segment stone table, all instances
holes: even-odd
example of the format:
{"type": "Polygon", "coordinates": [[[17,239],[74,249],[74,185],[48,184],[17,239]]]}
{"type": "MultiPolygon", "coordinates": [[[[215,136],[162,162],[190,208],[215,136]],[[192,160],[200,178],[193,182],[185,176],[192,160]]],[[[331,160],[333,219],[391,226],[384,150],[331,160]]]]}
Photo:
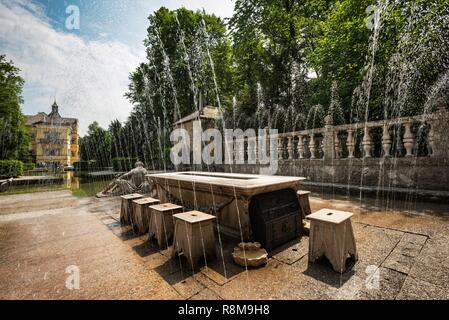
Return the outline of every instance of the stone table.
{"type": "Polygon", "coordinates": [[[235,239],[243,240],[249,242],[258,239],[253,239],[249,210],[251,201],[254,196],[265,193],[274,192],[280,190],[291,189],[296,193],[300,183],[306,179],[301,177],[269,176],[246,174],[238,174],[203,172],[180,172],[146,175],[157,188],[158,198],[163,202],[177,203],[191,210],[195,209],[213,215],[217,217],[216,223],[220,225],[220,232],[235,239]]]}

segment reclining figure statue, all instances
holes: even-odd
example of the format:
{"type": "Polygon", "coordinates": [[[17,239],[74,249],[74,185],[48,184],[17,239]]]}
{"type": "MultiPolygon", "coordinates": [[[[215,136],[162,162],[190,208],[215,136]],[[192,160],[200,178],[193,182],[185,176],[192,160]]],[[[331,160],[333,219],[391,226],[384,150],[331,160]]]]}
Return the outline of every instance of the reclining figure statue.
{"type": "Polygon", "coordinates": [[[111,182],[103,191],[99,192],[96,196],[99,198],[103,197],[116,196],[125,194],[138,193],[151,193],[151,186],[147,180],[146,181],[145,175],[148,173],[144,166],[142,162],[139,161],[135,163],[135,168],[128,172],[118,177],[111,182]]]}

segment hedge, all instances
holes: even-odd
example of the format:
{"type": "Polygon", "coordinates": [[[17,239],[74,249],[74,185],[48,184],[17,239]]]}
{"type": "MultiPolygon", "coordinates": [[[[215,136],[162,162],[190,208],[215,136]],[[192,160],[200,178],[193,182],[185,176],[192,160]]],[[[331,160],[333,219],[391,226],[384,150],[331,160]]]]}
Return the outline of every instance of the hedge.
{"type": "Polygon", "coordinates": [[[94,160],[90,160],[88,161],[82,161],[74,162],[73,165],[76,171],[88,171],[96,168],[96,161],[94,160]]]}
{"type": "Polygon", "coordinates": [[[26,171],[34,170],[35,168],[35,164],[33,163],[23,163],[23,171],[27,172],[26,171]]]}
{"type": "Polygon", "coordinates": [[[125,172],[129,171],[133,169],[135,164],[138,160],[138,158],[125,158],[121,157],[123,158],[114,158],[112,159],[113,167],[114,171],[119,172],[125,172]]]}
{"type": "Polygon", "coordinates": [[[23,164],[21,161],[13,160],[0,160],[0,178],[7,178],[5,179],[18,177],[23,175],[23,164]]]}

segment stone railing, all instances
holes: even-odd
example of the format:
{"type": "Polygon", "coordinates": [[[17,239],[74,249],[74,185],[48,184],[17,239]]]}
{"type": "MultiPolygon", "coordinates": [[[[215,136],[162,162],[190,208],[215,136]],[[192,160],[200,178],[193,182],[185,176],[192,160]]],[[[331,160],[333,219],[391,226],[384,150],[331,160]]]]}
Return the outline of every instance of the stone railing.
{"type": "MultiPolygon", "coordinates": [[[[326,127],[286,133],[277,134],[277,151],[279,160],[311,160],[318,159],[331,160],[398,157],[442,157],[449,158],[449,112],[444,108],[440,108],[437,112],[425,115],[399,118],[383,121],[377,121],[333,126],[331,118],[326,117],[326,127]]],[[[235,140],[234,146],[244,145],[244,149],[236,147],[232,156],[235,161],[257,162],[258,146],[256,138],[235,140]],[[251,155],[256,155],[255,159],[251,155]]]]}

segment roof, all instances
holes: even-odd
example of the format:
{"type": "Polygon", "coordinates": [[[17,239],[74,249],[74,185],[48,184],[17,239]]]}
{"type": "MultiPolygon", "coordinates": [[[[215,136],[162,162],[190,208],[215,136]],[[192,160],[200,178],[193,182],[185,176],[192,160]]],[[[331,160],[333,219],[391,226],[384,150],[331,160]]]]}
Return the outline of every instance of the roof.
{"type": "Polygon", "coordinates": [[[54,125],[69,126],[73,125],[78,124],[78,119],[72,118],[67,118],[61,117],[58,111],[58,106],[55,100],[52,106],[52,112],[48,115],[44,112],[40,112],[35,115],[26,115],[27,125],[40,125],[38,124],[47,125],[54,125]]]}
{"type": "Polygon", "coordinates": [[[218,120],[220,117],[218,108],[210,106],[205,106],[202,110],[196,111],[193,113],[179,120],[175,123],[175,125],[179,125],[188,122],[201,119],[209,119],[218,120]]]}
{"type": "Polygon", "coordinates": [[[26,115],[27,123],[27,125],[47,124],[56,125],[71,125],[76,124],[78,123],[78,119],[72,118],[65,118],[61,117],[58,113],[57,115],[53,114],[48,115],[44,112],[40,112],[36,115],[26,115]]]}

